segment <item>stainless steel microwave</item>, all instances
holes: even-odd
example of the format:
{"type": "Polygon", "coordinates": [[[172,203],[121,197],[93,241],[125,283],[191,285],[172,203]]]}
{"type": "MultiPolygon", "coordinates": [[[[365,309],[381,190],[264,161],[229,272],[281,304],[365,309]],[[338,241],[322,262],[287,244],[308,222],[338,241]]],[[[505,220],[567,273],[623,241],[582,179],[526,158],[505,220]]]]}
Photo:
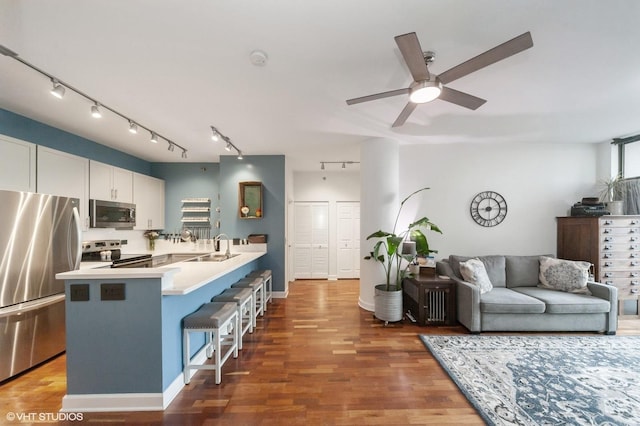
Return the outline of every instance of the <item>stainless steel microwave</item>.
{"type": "Polygon", "coordinates": [[[132,229],[136,225],[135,204],[108,201],[91,199],[89,203],[90,213],[90,228],[103,228],[132,229]]]}

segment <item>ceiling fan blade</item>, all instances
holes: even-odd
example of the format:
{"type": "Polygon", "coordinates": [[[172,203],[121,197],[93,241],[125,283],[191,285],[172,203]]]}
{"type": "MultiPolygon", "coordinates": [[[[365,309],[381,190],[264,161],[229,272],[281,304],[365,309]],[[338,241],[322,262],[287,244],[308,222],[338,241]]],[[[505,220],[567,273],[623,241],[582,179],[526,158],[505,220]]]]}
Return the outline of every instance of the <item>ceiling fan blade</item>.
{"type": "Polygon", "coordinates": [[[429,80],[430,76],[424,57],[423,52],[415,32],[406,34],[397,36],[396,35],[395,40],[411,73],[414,81],[429,80]]]}
{"type": "Polygon", "coordinates": [[[393,124],[392,127],[397,127],[403,125],[413,111],[414,111],[418,104],[412,102],[408,102],[407,104],[393,124]]]}
{"type": "Polygon", "coordinates": [[[438,76],[442,84],[446,84],[469,74],[487,66],[525,50],[533,46],[533,41],[530,32],[526,32],[469,60],[458,65],[446,71],[438,76]]]}
{"type": "Polygon", "coordinates": [[[399,89],[366,96],[347,100],[346,103],[350,105],[380,99],[409,93],[409,88],[402,88],[404,89],[399,89]]]}
{"type": "Polygon", "coordinates": [[[463,107],[473,110],[475,110],[484,104],[487,100],[482,99],[466,93],[447,87],[443,87],[442,91],[439,97],[439,99],[456,104],[463,107]]]}

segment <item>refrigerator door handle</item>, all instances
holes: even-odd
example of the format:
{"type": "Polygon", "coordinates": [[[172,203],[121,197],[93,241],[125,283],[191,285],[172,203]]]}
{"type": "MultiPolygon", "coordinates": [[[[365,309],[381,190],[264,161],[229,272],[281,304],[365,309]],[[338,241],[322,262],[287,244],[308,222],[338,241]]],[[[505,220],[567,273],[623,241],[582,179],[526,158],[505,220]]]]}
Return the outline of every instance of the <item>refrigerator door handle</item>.
{"type": "Polygon", "coordinates": [[[73,264],[73,270],[79,269],[82,255],[81,221],[78,209],[77,207],[73,207],[72,211],[73,215],[73,219],[75,223],[76,235],[75,247],[76,251],[76,256],[75,260],[73,264]]]}
{"type": "Polygon", "coordinates": [[[0,308],[0,318],[8,317],[14,315],[18,314],[22,314],[42,308],[59,302],[65,299],[65,293],[61,293],[52,296],[46,297],[32,301],[21,303],[4,308],[0,308]]]}

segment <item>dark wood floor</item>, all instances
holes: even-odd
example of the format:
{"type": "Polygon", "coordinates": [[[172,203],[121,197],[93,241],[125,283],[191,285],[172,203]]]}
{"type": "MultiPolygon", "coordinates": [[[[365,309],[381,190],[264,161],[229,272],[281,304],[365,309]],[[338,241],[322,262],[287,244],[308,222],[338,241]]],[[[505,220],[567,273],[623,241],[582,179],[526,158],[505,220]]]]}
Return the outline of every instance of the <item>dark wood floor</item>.
{"type": "MultiPolygon", "coordinates": [[[[476,412],[419,340],[417,334],[466,334],[464,327],[420,327],[406,322],[385,326],[357,306],[359,282],[342,281],[296,281],[290,285],[290,296],[286,299],[275,299],[253,335],[245,335],[244,347],[237,360],[230,360],[223,367],[223,383],[216,386],[212,371],[199,371],[164,412],[106,413],[82,413],[83,423],[194,425],[320,425],[484,424],[476,412]]],[[[63,355],[0,386],[0,424],[6,421],[8,413],[57,413],[66,392],[65,359],[63,355]]],[[[638,320],[626,320],[619,334],[638,334],[638,320]]]]}

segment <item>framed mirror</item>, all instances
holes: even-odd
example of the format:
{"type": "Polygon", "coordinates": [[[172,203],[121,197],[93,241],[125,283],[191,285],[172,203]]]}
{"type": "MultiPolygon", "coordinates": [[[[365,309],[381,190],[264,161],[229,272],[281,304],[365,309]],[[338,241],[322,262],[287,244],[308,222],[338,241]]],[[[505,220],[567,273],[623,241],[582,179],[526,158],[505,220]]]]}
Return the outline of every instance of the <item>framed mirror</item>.
{"type": "Polygon", "coordinates": [[[239,217],[245,219],[255,219],[263,217],[262,200],[262,182],[251,181],[253,182],[239,182],[239,217]]]}

